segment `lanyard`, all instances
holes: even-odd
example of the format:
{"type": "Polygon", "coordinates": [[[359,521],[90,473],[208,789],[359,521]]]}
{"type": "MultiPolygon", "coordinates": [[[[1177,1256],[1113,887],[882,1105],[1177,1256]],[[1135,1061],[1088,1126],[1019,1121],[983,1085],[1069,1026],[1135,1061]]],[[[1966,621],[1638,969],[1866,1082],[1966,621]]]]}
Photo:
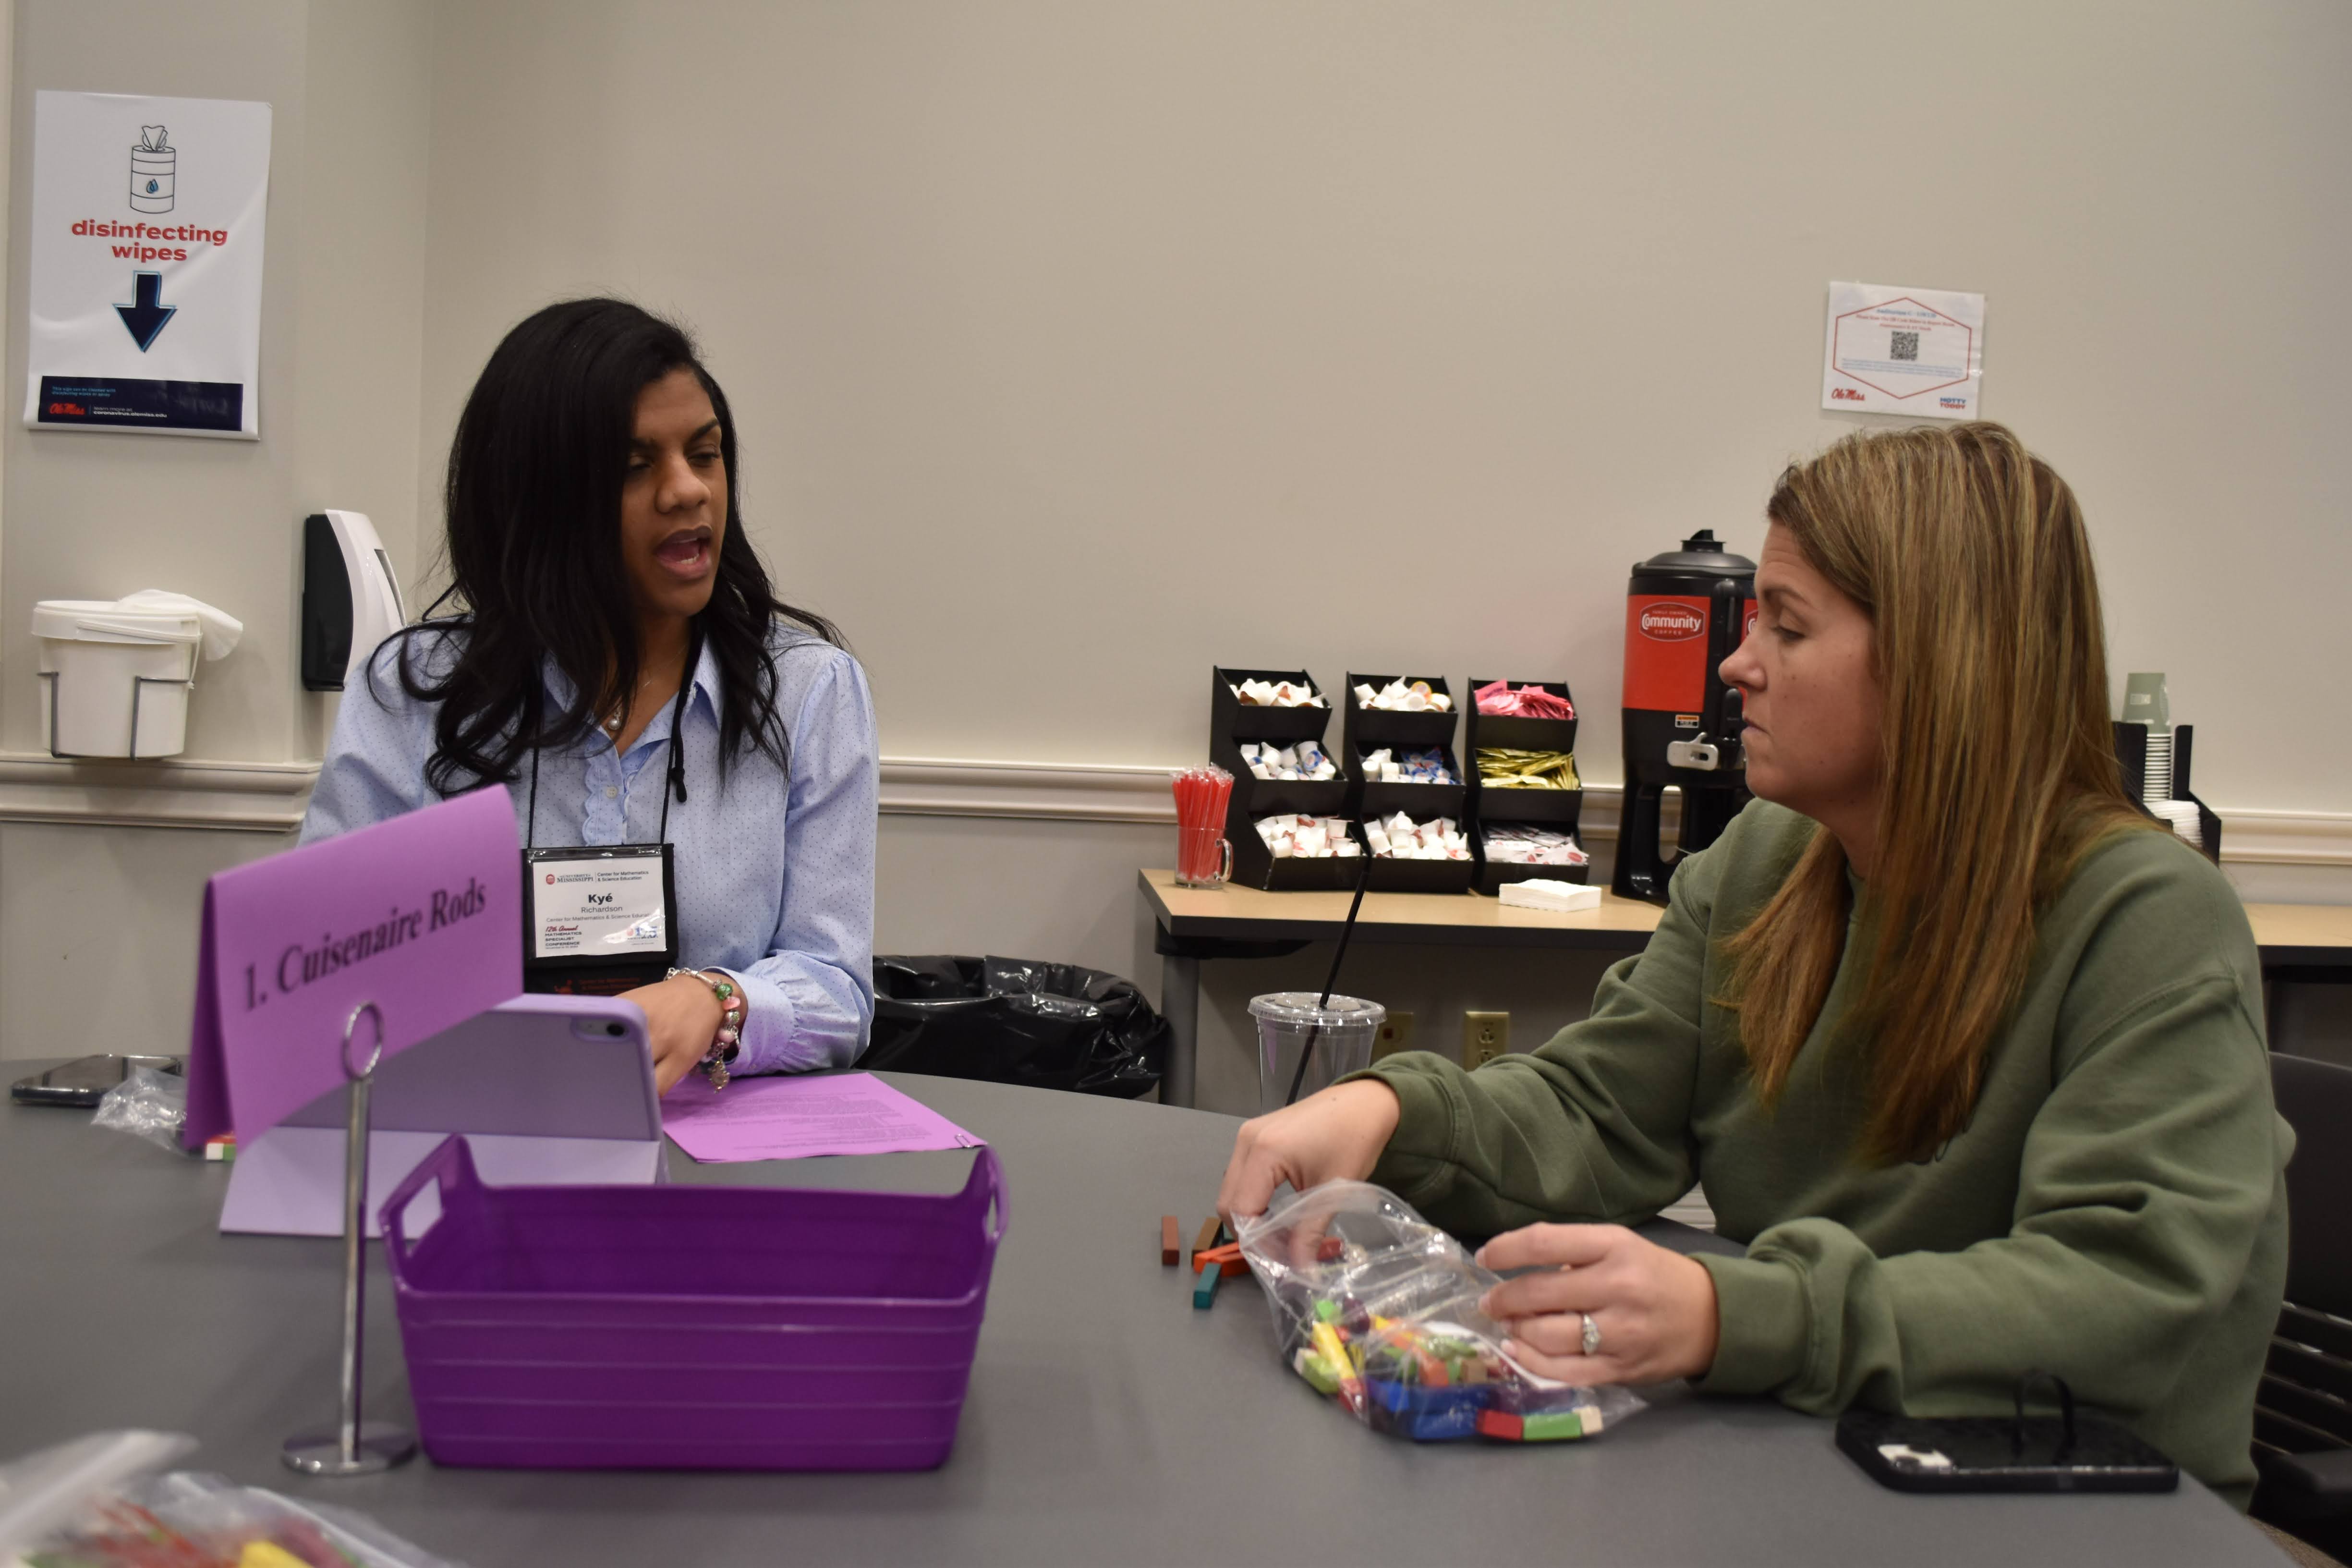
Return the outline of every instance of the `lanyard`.
{"type": "Polygon", "coordinates": [[[541,850],[536,848],[536,800],[540,750],[532,748],[526,847],[522,856],[529,895],[525,900],[526,987],[530,990],[590,994],[618,994],[661,979],[679,956],[673,847],[667,841],[670,798],[687,799],[682,731],[694,673],[703,643],[698,627],[689,642],[686,669],[674,700],[657,841],[541,850]]]}
{"type": "MultiPolygon", "coordinates": [[[[698,668],[703,638],[698,626],[691,634],[680,682],[672,708],[672,727],[667,740],[668,752],[659,825],[656,842],[667,842],[667,824],[672,795],[682,804],[688,799],[684,762],[682,726],[694,674],[698,668]]],[[[526,850],[535,848],[535,814],[540,760],[539,748],[532,747],[528,798],[526,850]]]]}

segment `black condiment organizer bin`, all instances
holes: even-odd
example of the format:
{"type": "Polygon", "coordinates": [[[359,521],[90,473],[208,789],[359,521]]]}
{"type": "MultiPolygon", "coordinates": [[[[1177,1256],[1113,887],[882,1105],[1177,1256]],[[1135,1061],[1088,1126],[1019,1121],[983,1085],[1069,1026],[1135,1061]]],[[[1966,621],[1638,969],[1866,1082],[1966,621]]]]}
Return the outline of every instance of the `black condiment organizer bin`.
{"type": "MultiPolygon", "coordinates": [[[[1402,859],[1374,857],[1366,886],[1370,891],[1427,893],[1461,893],[1470,889],[1476,868],[1475,859],[1450,860],[1402,859]]],[[[1352,872],[1344,886],[1353,889],[1352,872]]],[[[1357,831],[1360,837],[1363,825],[1357,824],[1357,831]]],[[[1366,838],[1366,853],[1370,851],[1366,838]]]]}
{"type": "MultiPolygon", "coordinates": [[[[1476,873],[1472,885],[1479,891],[1491,895],[1497,893],[1505,884],[1532,879],[1546,879],[1582,884],[1590,881],[1591,865],[1569,866],[1497,862],[1487,859],[1486,848],[1486,824],[1482,821],[1474,823],[1468,833],[1476,873]]],[[[1549,827],[1559,826],[1552,822],[1530,824],[1549,827]]]]}
{"type": "Polygon", "coordinates": [[[1258,817],[1289,813],[1347,818],[1349,784],[1344,772],[1328,782],[1257,780],[1239,753],[1242,742],[1266,742],[1280,748],[1312,739],[1330,750],[1325,737],[1331,713],[1330,699],[1305,670],[1236,669],[1219,667],[1213,669],[1211,760],[1234,776],[1224,831],[1234,856],[1234,882],[1270,891],[1352,889],[1357,863],[1353,858],[1276,858],[1254,826],[1258,817]],[[1326,707],[1265,708],[1241,703],[1232,689],[1247,679],[1306,685],[1325,696],[1326,707]]]}
{"type": "Polygon", "coordinates": [[[1426,680],[1433,693],[1448,696],[1454,712],[1402,712],[1361,708],[1353,694],[1357,685],[1370,685],[1377,693],[1400,677],[1349,674],[1345,678],[1343,737],[1346,759],[1354,759],[1364,750],[1386,746],[1409,750],[1451,747],[1460,707],[1442,677],[1402,677],[1408,685],[1426,680]]]}
{"type": "MultiPolygon", "coordinates": [[[[1488,789],[1482,784],[1475,755],[1481,748],[1573,752],[1579,721],[1479,714],[1475,693],[1493,681],[1473,677],[1466,684],[1462,775],[1466,787],[1465,821],[1476,868],[1473,885],[1480,891],[1493,895],[1506,883],[1538,879],[1586,882],[1591,867],[1529,866],[1488,861],[1485,852],[1485,826],[1487,822],[1532,824],[1576,834],[1583,790],[1488,789]]],[[[1535,686],[1573,704],[1572,695],[1566,682],[1509,680],[1511,689],[1535,686]]]]}
{"type": "MultiPolygon", "coordinates": [[[[1440,749],[1454,763],[1457,778],[1464,776],[1451,749],[1460,705],[1443,677],[1349,674],[1345,679],[1342,764],[1349,776],[1351,805],[1360,826],[1361,820],[1402,810],[1418,824],[1437,816],[1451,816],[1462,830],[1466,793],[1465,786],[1381,784],[1362,778],[1361,753],[1385,746],[1395,752],[1440,749]],[[1447,695],[1452,711],[1402,712],[1360,707],[1354,695],[1356,686],[1368,685],[1377,692],[1401,678],[1408,685],[1425,680],[1433,694],[1447,695]],[[1397,791],[1420,792],[1399,797],[1397,791]]],[[[1423,861],[1375,858],[1367,883],[1368,890],[1403,892],[1460,892],[1470,887],[1474,861],[1423,861]]]]}
{"type": "MultiPolygon", "coordinates": [[[[2195,804],[2199,813],[2200,847],[2209,859],[2220,864],[2222,822],[2189,788],[2194,725],[2178,725],[2173,728],[2172,798],[2195,804]]],[[[2135,721],[2116,721],[2112,723],[2113,738],[2125,791],[2143,815],[2154,817],[2142,802],[2146,773],[2147,725],[2135,721]]]]}
{"type": "Polygon", "coordinates": [[[1271,742],[1286,746],[1302,740],[1323,738],[1331,714],[1330,699],[1305,670],[1238,669],[1217,667],[1213,673],[1212,738],[1243,742],[1271,742]],[[1242,704],[1233,688],[1252,679],[1305,685],[1325,699],[1325,706],[1284,708],[1242,704]]]}
{"type": "MultiPolygon", "coordinates": [[[[1355,814],[1361,820],[1383,817],[1402,810],[1417,823],[1434,817],[1453,818],[1460,827],[1465,813],[1466,787],[1464,784],[1442,784],[1424,782],[1385,782],[1370,778],[1364,770],[1361,750],[1348,754],[1342,766],[1352,787],[1355,814]]],[[[1435,747],[1457,780],[1465,777],[1461,765],[1449,746],[1435,747]]],[[[1362,749],[1374,751],[1387,744],[1393,754],[1431,748],[1372,742],[1362,749]]]]}

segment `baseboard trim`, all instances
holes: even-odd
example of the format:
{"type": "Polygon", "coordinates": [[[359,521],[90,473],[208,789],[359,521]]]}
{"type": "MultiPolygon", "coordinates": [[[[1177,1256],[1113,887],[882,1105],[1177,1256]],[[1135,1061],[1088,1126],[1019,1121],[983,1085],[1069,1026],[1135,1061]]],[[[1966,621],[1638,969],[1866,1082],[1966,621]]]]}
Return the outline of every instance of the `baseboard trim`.
{"type": "Polygon", "coordinates": [[[316,762],[239,763],[187,759],[112,762],[53,758],[44,753],[0,752],[0,821],[92,826],[142,826],[284,833],[298,828],[320,766],[316,762]]]}
{"type": "Polygon", "coordinates": [[[2214,807],[2223,825],[2221,859],[2226,863],[2352,867],[2352,813],[2294,813],[2253,809],[2236,810],[2214,807]]]}
{"type": "MultiPolygon", "coordinates": [[[[255,763],[180,759],[143,762],[64,760],[30,752],[0,752],[0,821],[285,833],[298,827],[320,764],[312,762],[255,763]]],[[[880,761],[880,811],[886,815],[1171,825],[1174,817],[1169,767],[887,756],[880,761]]],[[[2222,859],[2243,864],[2352,867],[2352,814],[2216,808],[2224,824],[2222,859]]],[[[1580,823],[1580,836],[1595,844],[1613,841],[1617,833],[1622,786],[1588,782],[1580,823]]]]}
{"type": "MultiPolygon", "coordinates": [[[[883,814],[1171,824],[1175,820],[1167,767],[885,756],[881,763],[881,810],[883,814]]],[[[2352,813],[2317,813],[2215,807],[2224,823],[2222,858],[2227,863],[2352,867],[2352,813]]],[[[1618,831],[1623,789],[1621,784],[1587,782],[1579,825],[1580,837],[1593,842],[1613,842],[1618,831]]],[[[1675,823],[1671,801],[1666,813],[1669,834],[1675,823]]]]}
{"type": "MultiPolygon", "coordinates": [[[[931,816],[1166,824],[1176,820],[1170,782],[1173,768],[1109,764],[1057,763],[885,756],[880,763],[880,811],[885,815],[931,816]]],[[[1580,837],[1607,841],[1616,835],[1621,789],[1613,785],[1588,786],[1579,824],[1580,837]]]]}
{"type": "Polygon", "coordinates": [[[1135,766],[886,756],[880,760],[880,811],[889,815],[1173,824],[1174,816],[1170,769],[1135,766]]]}

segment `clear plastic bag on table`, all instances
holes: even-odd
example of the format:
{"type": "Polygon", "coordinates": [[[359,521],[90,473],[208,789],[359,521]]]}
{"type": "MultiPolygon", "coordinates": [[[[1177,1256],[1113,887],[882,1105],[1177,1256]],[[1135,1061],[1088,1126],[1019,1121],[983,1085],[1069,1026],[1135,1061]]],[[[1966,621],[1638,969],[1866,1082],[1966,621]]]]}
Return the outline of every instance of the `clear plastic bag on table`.
{"type": "Polygon", "coordinates": [[[182,1155],[191,1152],[181,1148],[180,1134],[185,1118],[187,1082],[184,1076],[146,1068],[133,1068],[118,1085],[106,1092],[93,1115],[94,1126],[130,1133],[182,1155]]]}
{"type": "Polygon", "coordinates": [[[1420,1441],[1453,1441],[1477,1436],[1503,1441],[1541,1441],[1590,1436],[1647,1405],[1623,1387],[1580,1388],[1533,1373],[1504,1352],[1505,1331],[1478,1307],[1485,1292],[1503,1278],[1477,1265],[1459,1244],[1389,1191],[1366,1183],[1331,1182],[1292,1194],[1258,1217],[1235,1222],[1242,1253],[1272,1304],[1279,1355],[1286,1365],[1375,1430],[1420,1441]]]}
{"type": "Polygon", "coordinates": [[[364,1516],[341,1508],[305,1503],[207,1473],[176,1472],[121,1480],[84,1498],[65,1521],[19,1549],[26,1568],[460,1568],[385,1531],[364,1516]]]}
{"type": "Polygon", "coordinates": [[[0,1463],[0,1562],[16,1563],[16,1552],[72,1515],[88,1498],[142,1472],[154,1469],[195,1449],[196,1440],[184,1435],[144,1430],[118,1430],[96,1433],[0,1463]]]}

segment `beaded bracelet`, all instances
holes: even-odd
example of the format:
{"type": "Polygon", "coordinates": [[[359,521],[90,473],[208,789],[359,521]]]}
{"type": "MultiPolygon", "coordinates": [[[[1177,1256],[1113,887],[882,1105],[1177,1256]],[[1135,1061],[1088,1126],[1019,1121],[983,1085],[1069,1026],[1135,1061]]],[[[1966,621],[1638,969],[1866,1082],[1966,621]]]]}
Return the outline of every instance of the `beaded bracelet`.
{"type": "Polygon", "coordinates": [[[747,1001],[732,979],[725,974],[689,969],[671,968],[664,978],[689,975],[710,987],[721,1005],[721,1022],[708,1050],[697,1065],[716,1091],[724,1089],[730,1080],[729,1064],[739,1056],[741,1029],[747,1012],[747,1001]]]}

